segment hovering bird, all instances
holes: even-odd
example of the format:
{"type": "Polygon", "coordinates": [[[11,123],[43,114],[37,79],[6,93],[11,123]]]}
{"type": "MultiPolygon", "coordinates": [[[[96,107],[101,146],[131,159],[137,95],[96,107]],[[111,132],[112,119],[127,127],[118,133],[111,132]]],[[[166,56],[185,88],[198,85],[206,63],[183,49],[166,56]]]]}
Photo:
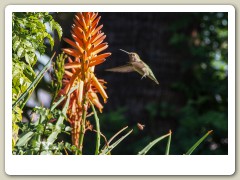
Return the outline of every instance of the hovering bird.
{"type": "Polygon", "coordinates": [[[139,130],[143,130],[145,126],[145,125],[138,123],[137,122],[137,126],[139,130]]]}
{"type": "Polygon", "coordinates": [[[115,72],[126,73],[135,71],[142,75],[142,78],[147,77],[154,81],[156,84],[160,84],[159,83],[155,77],[152,71],[148,65],[142,61],[137,53],[132,52],[128,52],[122,49],[119,49],[122,51],[128,54],[129,56],[129,62],[125,65],[113,68],[107,69],[105,70],[108,71],[115,72]]]}

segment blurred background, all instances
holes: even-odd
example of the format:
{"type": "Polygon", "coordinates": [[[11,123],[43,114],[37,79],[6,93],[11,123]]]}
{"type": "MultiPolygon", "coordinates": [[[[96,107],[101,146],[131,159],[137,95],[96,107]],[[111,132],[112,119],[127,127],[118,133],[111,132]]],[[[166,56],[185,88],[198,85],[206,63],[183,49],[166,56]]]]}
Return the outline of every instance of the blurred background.
{"type": "MultiPolygon", "coordinates": [[[[103,113],[99,115],[101,131],[108,139],[125,126],[134,129],[133,133],[113,150],[112,154],[135,155],[151,141],[165,134],[170,130],[173,132],[170,154],[177,155],[183,154],[199,139],[209,130],[213,130],[213,134],[195,150],[193,154],[208,155],[223,155],[228,154],[228,95],[228,73],[227,57],[228,43],[228,14],[220,12],[216,13],[134,13],[110,13],[99,13],[101,17],[100,24],[104,25],[102,30],[107,36],[106,41],[110,45],[106,52],[113,53],[105,62],[97,67],[95,71],[98,78],[103,78],[108,82],[106,91],[109,97],[108,101],[104,106],[103,113]],[[142,60],[149,65],[160,84],[158,85],[148,78],[143,78],[137,73],[120,73],[106,72],[105,69],[123,65],[129,61],[128,56],[119,49],[138,53],[142,60]],[[146,126],[142,131],[137,128],[137,122],[146,126]]],[[[25,107],[25,120],[28,120],[32,107],[39,105],[50,106],[51,94],[49,86],[51,82],[50,74],[46,74],[29,101],[25,107]]],[[[52,13],[53,17],[63,27],[63,36],[72,39],[70,32],[73,21],[74,13],[52,13]]],[[[94,154],[95,133],[88,131],[85,137],[84,154],[94,154]]],[[[49,51],[45,55],[40,57],[35,69],[39,72],[54,53],[49,51]]],[[[148,154],[164,154],[167,141],[163,141],[153,147],[148,154]]],[[[67,43],[58,39],[56,33],[54,51],[61,54],[61,48],[70,47],[67,43]]],[[[94,120],[92,116],[89,120],[94,124],[94,120]]]]}

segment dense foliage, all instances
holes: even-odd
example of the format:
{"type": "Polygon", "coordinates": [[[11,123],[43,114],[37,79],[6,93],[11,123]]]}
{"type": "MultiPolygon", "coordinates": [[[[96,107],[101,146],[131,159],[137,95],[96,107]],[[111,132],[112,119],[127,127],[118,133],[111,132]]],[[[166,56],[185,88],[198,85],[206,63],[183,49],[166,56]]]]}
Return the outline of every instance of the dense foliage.
{"type": "Polygon", "coordinates": [[[34,71],[34,66],[37,61],[37,57],[36,52],[38,51],[42,56],[45,52],[46,47],[44,42],[48,40],[48,41],[52,49],[54,45],[54,41],[52,37],[48,32],[46,24],[49,24],[49,26],[52,30],[56,29],[59,35],[59,39],[62,35],[62,30],[60,26],[52,17],[49,13],[24,13],[20,12],[12,14],[12,71],[13,75],[12,80],[12,95],[13,109],[12,113],[13,133],[13,146],[18,138],[18,129],[17,122],[22,122],[22,110],[24,106],[29,98],[34,88],[28,90],[28,94],[20,102],[16,102],[23,94],[34,80],[37,74],[34,71]]]}

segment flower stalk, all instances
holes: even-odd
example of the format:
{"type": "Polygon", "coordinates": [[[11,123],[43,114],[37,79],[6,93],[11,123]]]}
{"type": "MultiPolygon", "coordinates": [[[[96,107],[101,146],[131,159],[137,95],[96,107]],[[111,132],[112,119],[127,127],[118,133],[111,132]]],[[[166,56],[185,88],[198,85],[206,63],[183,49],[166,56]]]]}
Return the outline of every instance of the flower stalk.
{"type": "Polygon", "coordinates": [[[69,55],[68,60],[64,67],[65,69],[65,73],[63,77],[63,87],[59,94],[60,95],[65,95],[72,87],[77,85],[78,87],[71,95],[69,107],[67,113],[67,117],[70,124],[72,128],[72,144],[76,146],[79,150],[79,154],[82,154],[85,131],[87,130],[86,125],[87,120],[86,119],[88,115],[88,110],[90,106],[90,102],[97,107],[100,112],[102,112],[103,106],[99,100],[98,94],[100,94],[106,104],[108,96],[105,91],[105,81],[96,77],[94,73],[95,67],[99,65],[105,61],[107,57],[111,55],[111,53],[105,53],[99,54],[103,51],[108,47],[107,43],[103,42],[106,37],[101,30],[103,25],[98,26],[99,21],[102,16],[98,16],[98,13],[88,12],[78,13],[75,16],[75,17],[71,32],[73,40],[67,39],[69,38],[64,38],[64,41],[68,43],[72,47],[62,49],[65,53],[69,55]]]}

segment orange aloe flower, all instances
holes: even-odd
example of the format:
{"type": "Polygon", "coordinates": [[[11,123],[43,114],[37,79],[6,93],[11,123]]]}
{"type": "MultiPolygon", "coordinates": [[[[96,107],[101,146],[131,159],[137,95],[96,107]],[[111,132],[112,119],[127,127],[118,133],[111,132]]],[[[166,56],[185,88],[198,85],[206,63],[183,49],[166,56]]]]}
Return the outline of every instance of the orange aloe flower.
{"type": "Polygon", "coordinates": [[[69,55],[68,61],[65,65],[65,73],[63,79],[63,88],[58,95],[66,95],[72,87],[77,86],[78,88],[71,94],[70,99],[69,107],[67,113],[67,117],[70,124],[72,128],[72,143],[81,149],[81,144],[79,144],[79,135],[84,134],[86,123],[84,117],[84,113],[88,113],[89,101],[91,101],[102,113],[103,106],[99,100],[98,94],[100,94],[106,104],[108,96],[105,91],[105,81],[96,77],[94,73],[95,66],[99,65],[105,61],[107,57],[111,55],[111,53],[105,53],[99,54],[103,51],[108,48],[108,44],[103,42],[106,37],[103,32],[101,32],[103,25],[98,25],[101,16],[98,16],[98,13],[88,12],[78,13],[75,16],[74,23],[72,27],[71,33],[73,40],[65,38],[63,39],[72,47],[62,49],[65,53],[69,55]]]}

